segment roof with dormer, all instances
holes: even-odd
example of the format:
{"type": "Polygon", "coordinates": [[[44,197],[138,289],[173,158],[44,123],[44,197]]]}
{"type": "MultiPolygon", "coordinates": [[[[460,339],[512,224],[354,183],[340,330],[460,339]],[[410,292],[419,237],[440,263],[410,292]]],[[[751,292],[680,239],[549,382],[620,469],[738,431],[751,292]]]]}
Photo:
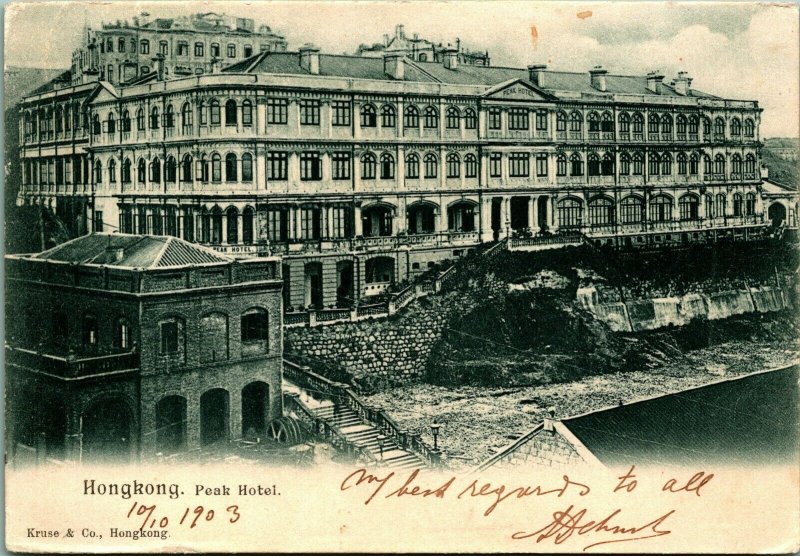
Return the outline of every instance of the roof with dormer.
{"type": "Polygon", "coordinates": [[[93,233],[72,240],[37,254],[31,255],[32,259],[87,265],[104,265],[125,268],[149,269],[227,263],[234,261],[232,257],[225,256],[209,248],[169,236],[162,236],[109,233],[93,233]]]}

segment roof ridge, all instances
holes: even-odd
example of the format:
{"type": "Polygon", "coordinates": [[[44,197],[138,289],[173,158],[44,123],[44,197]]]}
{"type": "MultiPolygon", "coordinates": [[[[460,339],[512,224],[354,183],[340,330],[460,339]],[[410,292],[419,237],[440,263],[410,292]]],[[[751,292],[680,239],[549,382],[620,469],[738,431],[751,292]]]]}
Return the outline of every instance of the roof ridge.
{"type": "Polygon", "coordinates": [[[154,268],[158,267],[160,262],[172,240],[172,236],[165,236],[165,240],[161,249],[157,255],[153,258],[153,262],[151,264],[148,268],[154,268]]]}

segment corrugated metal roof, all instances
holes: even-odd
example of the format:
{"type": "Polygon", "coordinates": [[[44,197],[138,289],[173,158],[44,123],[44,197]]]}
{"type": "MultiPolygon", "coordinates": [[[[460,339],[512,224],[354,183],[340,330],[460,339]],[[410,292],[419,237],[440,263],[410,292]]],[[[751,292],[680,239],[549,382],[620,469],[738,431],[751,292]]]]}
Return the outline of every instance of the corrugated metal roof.
{"type": "Polygon", "coordinates": [[[200,245],[190,243],[178,238],[163,236],[94,233],[75,239],[33,256],[32,258],[81,264],[94,264],[133,268],[157,268],[228,262],[233,259],[200,245]]]}

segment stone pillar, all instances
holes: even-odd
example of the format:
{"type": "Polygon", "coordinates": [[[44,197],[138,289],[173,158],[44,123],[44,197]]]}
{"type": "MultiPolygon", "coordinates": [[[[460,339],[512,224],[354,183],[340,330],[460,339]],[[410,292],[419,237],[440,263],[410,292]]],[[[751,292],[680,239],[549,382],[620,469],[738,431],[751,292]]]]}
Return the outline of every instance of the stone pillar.
{"type": "Polygon", "coordinates": [[[237,440],[242,438],[242,405],[241,388],[233,388],[229,393],[229,429],[231,437],[231,440],[237,440]]]}
{"type": "Polygon", "coordinates": [[[328,208],[325,204],[319,207],[320,213],[320,239],[329,239],[328,228],[328,208]]]}
{"type": "Polygon", "coordinates": [[[536,208],[537,196],[531,195],[529,198],[529,207],[528,226],[534,234],[538,230],[537,222],[537,213],[536,208]]]}
{"type": "Polygon", "coordinates": [[[493,239],[493,231],[491,227],[492,198],[488,196],[484,196],[481,201],[480,208],[480,233],[482,242],[491,242],[493,239]]]}
{"type": "Polygon", "coordinates": [[[266,132],[266,121],[267,123],[266,114],[266,97],[258,97],[256,105],[255,121],[253,122],[254,128],[257,136],[261,134],[266,132]]]}
{"type": "Polygon", "coordinates": [[[501,237],[504,233],[506,236],[510,235],[510,196],[502,197],[501,220],[501,237]]]}
{"type": "Polygon", "coordinates": [[[363,235],[362,226],[361,209],[360,205],[355,205],[353,213],[354,213],[354,236],[358,237],[363,235]]]}
{"type": "Polygon", "coordinates": [[[201,439],[200,396],[193,398],[187,398],[187,412],[186,416],[187,420],[186,429],[186,448],[190,451],[201,447],[201,439]]]}
{"type": "Polygon", "coordinates": [[[436,231],[442,233],[448,233],[448,213],[447,208],[443,202],[441,203],[439,210],[439,223],[436,231]]]}
{"type": "Polygon", "coordinates": [[[302,212],[300,207],[296,205],[292,206],[292,210],[294,213],[294,239],[298,241],[304,239],[302,233],[302,212]]]}
{"type": "Polygon", "coordinates": [[[228,242],[227,234],[228,224],[228,215],[226,211],[223,211],[221,217],[222,221],[220,241],[221,244],[227,244],[228,242]]]}

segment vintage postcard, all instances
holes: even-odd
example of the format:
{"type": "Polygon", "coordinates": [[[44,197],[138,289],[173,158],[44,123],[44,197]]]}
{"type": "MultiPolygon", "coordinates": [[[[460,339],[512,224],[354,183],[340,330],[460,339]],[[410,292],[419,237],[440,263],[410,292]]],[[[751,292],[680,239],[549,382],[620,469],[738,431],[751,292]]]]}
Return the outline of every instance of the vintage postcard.
{"type": "Polygon", "coordinates": [[[387,1],[21,2],[5,6],[5,258],[5,547],[25,553],[274,552],[485,552],[785,553],[800,550],[798,158],[800,115],[799,5],[749,2],[631,2],[387,1]]]}

